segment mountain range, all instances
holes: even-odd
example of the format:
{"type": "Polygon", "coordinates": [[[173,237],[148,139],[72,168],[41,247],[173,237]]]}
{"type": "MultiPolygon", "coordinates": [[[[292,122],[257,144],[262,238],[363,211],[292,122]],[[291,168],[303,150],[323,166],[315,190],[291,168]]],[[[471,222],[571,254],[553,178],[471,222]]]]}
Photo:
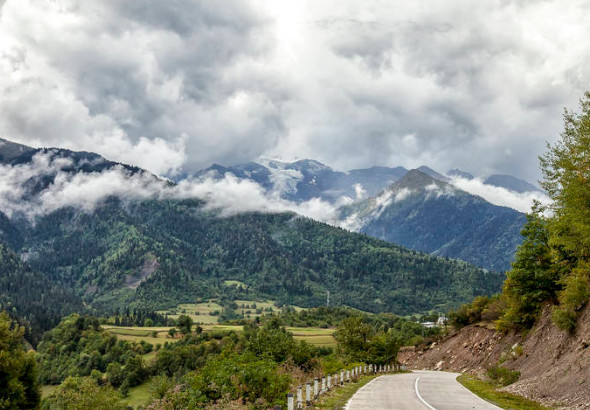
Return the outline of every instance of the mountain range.
{"type": "Polygon", "coordinates": [[[207,197],[177,198],[170,195],[178,186],[138,168],[109,161],[96,154],[56,149],[30,149],[4,142],[0,148],[2,177],[10,179],[14,189],[0,192],[0,304],[22,318],[32,317],[31,297],[41,306],[50,302],[56,317],[84,305],[86,310],[109,312],[122,307],[165,308],[203,298],[217,297],[227,300],[251,298],[270,298],[286,304],[305,306],[323,305],[328,290],[334,305],[346,305],[373,312],[387,311],[404,314],[434,310],[446,311],[477,296],[499,292],[504,274],[479,268],[463,261],[433,256],[306,218],[290,212],[248,212],[226,215],[221,210],[207,207],[207,197]],[[66,202],[67,196],[94,202],[91,208],[87,202],[66,202]],[[225,281],[243,281],[244,287],[227,287],[225,281]],[[124,190],[109,190],[122,178],[124,190]],[[113,193],[105,196],[95,195],[99,188],[113,193]],[[37,285],[25,285],[25,276],[37,285]],[[135,189],[142,189],[142,195],[132,195],[135,189]]]}
{"type": "MultiPolygon", "coordinates": [[[[455,169],[442,174],[426,166],[415,169],[377,167],[340,172],[314,160],[303,160],[290,163],[267,160],[229,167],[214,165],[196,174],[197,178],[223,179],[228,175],[255,182],[267,191],[296,202],[304,202],[316,197],[340,206],[337,220],[331,223],[413,249],[437,255],[465,260],[488,269],[504,271],[509,269],[516,249],[521,242],[520,232],[526,220],[525,214],[510,208],[491,203],[479,196],[467,192],[454,185],[454,178],[474,180],[474,176],[467,172],[455,169]]],[[[525,181],[512,176],[499,174],[480,179],[484,186],[499,187],[514,193],[542,193],[539,188],[525,181]]]]}
{"type": "Polygon", "coordinates": [[[525,215],[512,209],[494,205],[477,196],[469,194],[442,180],[435,178],[417,169],[410,171],[402,178],[376,196],[341,208],[340,218],[348,226],[359,232],[413,249],[437,255],[461,259],[491,269],[501,271],[509,269],[515,250],[521,241],[520,232],[526,220],[525,215]]]}
{"type": "MultiPolygon", "coordinates": [[[[334,170],[330,167],[314,160],[306,159],[293,162],[285,162],[274,160],[264,160],[231,166],[213,165],[196,173],[193,177],[200,178],[222,179],[228,174],[240,179],[250,180],[257,183],[265,189],[279,194],[282,198],[297,202],[307,201],[313,198],[319,198],[334,203],[345,197],[355,200],[368,198],[376,195],[404,176],[409,170],[401,166],[393,167],[376,166],[365,169],[355,169],[344,172],[334,170]]],[[[502,188],[519,193],[532,192],[542,192],[542,190],[526,181],[509,175],[497,174],[482,178],[484,184],[502,188]]],[[[453,177],[459,177],[470,180],[475,179],[473,175],[467,172],[456,169],[450,170],[444,175],[426,166],[419,166],[418,170],[438,180],[450,182],[453,177]]]]}

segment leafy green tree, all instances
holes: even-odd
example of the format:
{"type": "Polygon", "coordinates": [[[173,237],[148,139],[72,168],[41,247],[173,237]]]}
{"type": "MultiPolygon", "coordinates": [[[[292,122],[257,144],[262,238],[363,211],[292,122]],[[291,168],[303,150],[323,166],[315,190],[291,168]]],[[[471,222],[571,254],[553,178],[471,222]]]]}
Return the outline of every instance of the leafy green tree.
{"type": "Polygon", "coordinates": [[[560,254],[556,263],[568,272],[561,279],[560,285],[564,287],[558,294],[559,304],[554,313],[555,322],[566,330],[573,330],[580,310],[588,302],[590,270],[590,92],[586,92],[580,103],[581,112],[577,113],[566,111],[564,115],[564,130],[559,141],[554,146],[548,146],[548,151],[541,159],[541,166],[544,176],[542,185],[553,201],[549,208],[552,212],[549,228],[551,233],[550,244],[560,254]]]}
{"type": "Polygon", "coordinates": [[[48,410],[86,410],[90,409],[97,410],[123,410],[127,407],[120,403],[121,397],[117,391],[108,385],[104,386],[99,386],[91,377],[68,377],[64,381],[53,394],[43,400],[42,408],[48,410]]]}
{"type": "Polygon", "coordinates": [[[548,228],[549,221],[541,215],[541,210],[537,204],[532,213],[527,216],[528,221],[522,232],[525,239],[516,254],[516,258],[512,268],[509,272],[503,288],[503,296],[507,303],[507,309],[499,322],[499,328],[505,330],[512,327],[530,327],[534,322],[544,301],[555,299],[558,288],[559,272],[558,266],[553,261],[553,253],[549,243],[550,235],[548,228]]]}
{"type": "Polygon", "coordinates": [[[370,346],[370,340],[373,334],[371,326],[363,322],[363,318],[360,316],[355,316],[344,319],[340,324],[334,335],[343,354],[347,356],[352,361],[361,361],[365,358],[370,346]]]}
{"type": "Polygon", "coordinates": [[[180,315],[177,320],[176,325],[176,326],[183,335],[187,335],[191,333],[192,331],[193,322],[192,318],[186,315],[180,315]]]}
{"type": "Polygon", "coordinates": [[[23,346],[23,337],[25,329],[12,321],[6,312],[0,312],[0,408],[5,409],[33,409],[38,407],[40,400],[40,393],[37,381],[36,363],[33,352],[27,353],[23,346]]]}

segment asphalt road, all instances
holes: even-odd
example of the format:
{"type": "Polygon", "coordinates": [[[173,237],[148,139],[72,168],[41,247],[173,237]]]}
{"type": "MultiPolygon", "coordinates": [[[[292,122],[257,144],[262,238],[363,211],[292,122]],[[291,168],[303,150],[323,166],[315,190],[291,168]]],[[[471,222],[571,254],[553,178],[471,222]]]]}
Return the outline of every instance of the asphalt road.
{"type": "Polygon", "coordinates": [[[430,371],[415,371],[411,373],[382,376],[375,379],[357,391],[347,404],[346,410],[424,410],[491,410],[500,408],[483,400],[471,392],[456,381],[457,373],[430,371]]]}

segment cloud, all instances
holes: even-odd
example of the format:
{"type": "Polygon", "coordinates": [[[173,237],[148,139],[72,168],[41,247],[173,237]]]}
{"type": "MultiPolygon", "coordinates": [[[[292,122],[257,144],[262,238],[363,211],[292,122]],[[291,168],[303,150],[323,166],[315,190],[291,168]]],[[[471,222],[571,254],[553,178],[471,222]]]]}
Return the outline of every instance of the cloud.
{"type": "Polygon", "coordinates": [[[590,81],[590,46],[582,39],[590,37],[590,26],[585,22],[590,8],[585,2],[495,0],[484,2],[453,0],[438,4],[426,1],[396,2],[339,0],[283,2],[272,0],[233,0],[214,2],[138,0],[134,1],[66,0],[6,0],[0,12],[0,137],[36,146],[56,146],[97,152],[110,159],[136,164],[159,174],[171,175],[181,170],[193,172],[214,162],[228,165],[252,160],[264,155],[285,159],[315,158],[342,170],[380,165],[415,167],[424,164],[443,170],[457,167],[476,170],[478,175],[508,173],[530,180],[538,179],[537,156],[545,150],[545,141],[555,139],[561,129],[562,107],[574,107],[590,81]]]}
{"type": "Polygon", "coordinates": [[[455,176],[452,179],[452,184],[462,190],[481,197],[490,203],[501,206],[509,207],[524,213],[530,212],[534,201],[538,201],[542,204],[547,205],[551,203],[550,197],[541,192],[529,192],[519,193],[504,188],[486,184],[480,178],[468,179],[455,176]]]}
{"type": "Polygon", "coordinates": [[[249,180],[241,180],[229,174],[224,179],[215,179],[207,177],[200,179],[185,179],[177,185],[171,185],[166,181],[145,172],[133,173],[118,165],[104,171],[89,173],[80,172],[72,173],[67,170],[73,164],[70,159],[56,157],[50,152],[46,154],[36,154],[31,163],[16,165],[0,165],[0,210],[10,217],[23,216],[33,221],[39,216],[44,215],[65,207],[73,207],[88,212],[93,212],[97,205],[109,197],[116,196],[125,201],[133,201],[150,199],[173,200],[193,198],[205,201],[205,209],[219,211],[220,216],[228,216],[245,212],[294,212],[320,221],[335,222],[338,204],[333,205],[316,198],[301,204],[281,199],[277,193],[267,192],[259,185],[249,180]],[[38,182],[50,175],[54,181],[40,192],[32,191],[38,182]]]}

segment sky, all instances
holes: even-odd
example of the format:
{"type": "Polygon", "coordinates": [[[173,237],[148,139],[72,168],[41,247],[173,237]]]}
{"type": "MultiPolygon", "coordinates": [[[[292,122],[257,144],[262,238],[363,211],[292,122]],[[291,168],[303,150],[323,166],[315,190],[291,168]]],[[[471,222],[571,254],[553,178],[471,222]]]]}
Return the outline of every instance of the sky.
{"type": "Polygon", "coordinates": [[[581,95],[590,88],[590,23],[590,1],[522,0],[457,1],[301,0],[226,0],[210,1],[0,0],[0,137],[33,146],[55,146],[96,152],[110,159],[138,165],[160,175],[197,171],[214,163],[229,165],[267,157],[289,160],[312,157],[340,170],[370,167],[374,165],[416,167],[424,164],[442,172],[455,167],[480,175],[507,173],[535,182],[540,178],[537,158],[560,134],[564,106],[576,110],[581,95]]]}

